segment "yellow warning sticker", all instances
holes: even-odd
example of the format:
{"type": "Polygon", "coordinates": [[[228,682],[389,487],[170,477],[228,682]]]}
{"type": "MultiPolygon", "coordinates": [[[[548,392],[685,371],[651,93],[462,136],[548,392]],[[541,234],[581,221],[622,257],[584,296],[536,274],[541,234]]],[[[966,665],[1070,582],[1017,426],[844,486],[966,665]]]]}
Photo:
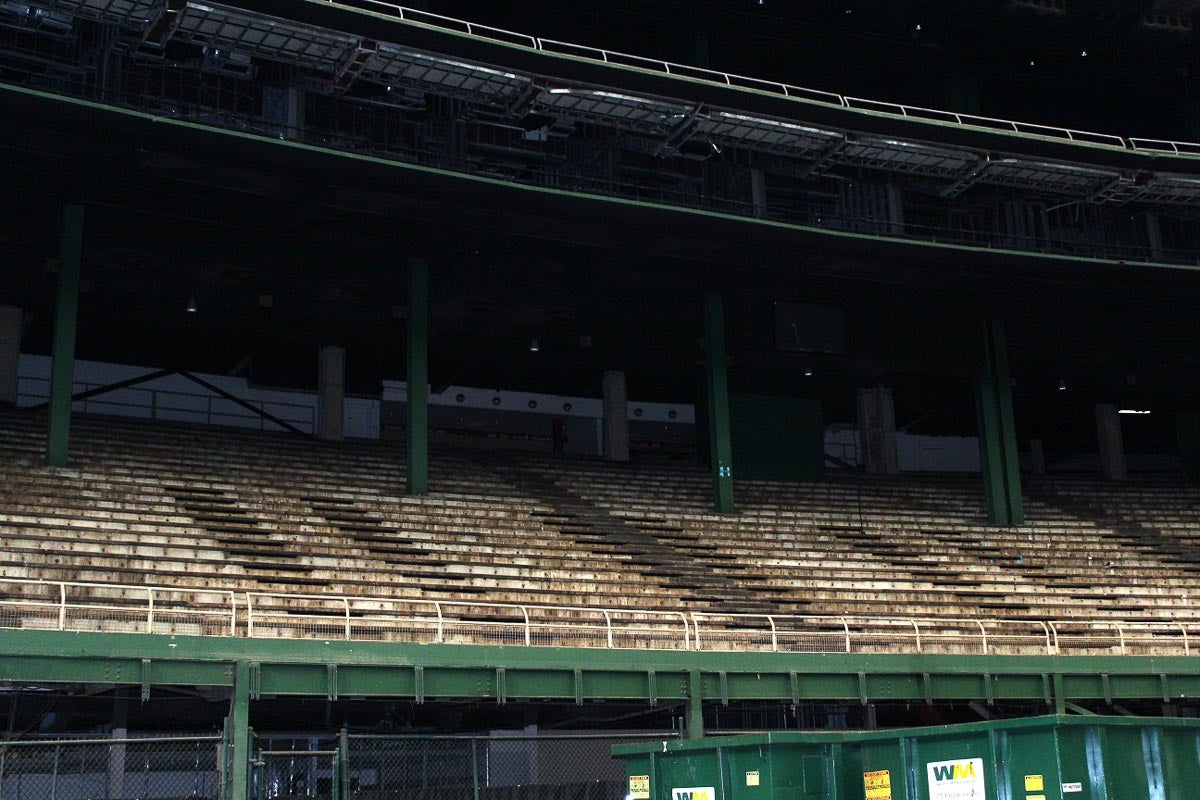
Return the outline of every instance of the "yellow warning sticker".
{"type": "Polygon", "coordinates": [[[650,780],[648,775],[642,775],[638,776],[629,776],[629,794],[632,800],[649,800],[650,796],[650,780]]]}
{"type": "Polygon", "coordinates": [[[760,786],[760,772],[756,770],[757,771],[747,771],[745,775],[747,786],[760,786]]]}
{"type": "Polygon", "coordinates": [[[1024,787],[1026,792],[1039,792],[1044,791],[1044,778],[1040,773],[1035,775],[1024,775],[1024,787]]]}
{"type": "Polygon", "coordinates": [[[1046,800],[1045,795],[1027,795],[1025,800],[1046,800]]]}
{"type": "Polygon", "coordinates": [[[892,800],[890,771],[886,770],[864,772],[863,778],[865,793],[865,800],[892,800]]]}

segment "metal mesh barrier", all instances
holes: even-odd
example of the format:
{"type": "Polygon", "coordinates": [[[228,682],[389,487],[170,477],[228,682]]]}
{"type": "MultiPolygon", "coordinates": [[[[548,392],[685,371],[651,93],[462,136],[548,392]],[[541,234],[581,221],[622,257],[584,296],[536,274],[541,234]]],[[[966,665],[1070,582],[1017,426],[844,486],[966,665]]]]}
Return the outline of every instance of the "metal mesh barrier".
{"type": "Polygon", "coordinates": [[[603,800],[623,796],[623,764],[610,756],[611,746],[628,738],[581,736],[560,737],[522,736],[414,738],[351,736],[348,745],[348,796],[365,800],[448,800],[466,798],[485,800],[603,800]]]}
{"type": "Polygon", "coordinates": [[[619,742],[675,738],[674,732],[654,734],[602,735],[394,736],[352,735],[337,737],[257,738],[253,766],[253,797],[257,800],[291,800],[295,798],[377,800],[606,800],[624,795],[624,765],[610,756],[611,747],[619,742]]]}
{"type": "Polygon", "coordinates": [[[224,762],[220,736],[113,739],[42,740],[11,742],[0,745],[0,798],[7,800],[97,800],[177,800],[207,798],[218,800],[224,762]]]}
{"type": "Polygon", "coordinates": [[[344,796],[341,789],[339,767],[339,749],[326,750],[260,751],[253,762],[252,795],[257,800],[287,800],[291,798],[306,798],[310,800],[337,800],[344,796]]]}

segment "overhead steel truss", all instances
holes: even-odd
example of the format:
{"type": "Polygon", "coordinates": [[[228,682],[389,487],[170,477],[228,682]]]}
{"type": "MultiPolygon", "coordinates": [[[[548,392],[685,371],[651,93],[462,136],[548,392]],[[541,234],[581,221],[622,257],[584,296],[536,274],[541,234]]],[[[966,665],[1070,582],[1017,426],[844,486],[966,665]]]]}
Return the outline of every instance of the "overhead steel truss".
{"type": "Polygon", "coordinates": [[[162,0],[22,0],[18,3],[7,2],[3,5],[21,5],[41,10],[66,20],[71,20],[77,17],[117,25],[123,28],[144,30],[161,17],[166,11],[166,3],[162,0]]]}
{"type": "Polygon", "coordinates": [[[845,136],[837,132],[803,126],[787,121],[762,118],[720,110],[716,110],[700,118],[692,132],[693,136],[705,138],[718,145],[741,147],[767,153],[804,158],[813,158],[845,140],[845,136]]]}
{"type": "Polygon", "coordinates": [[[662,136],[668,136],[680,122],[692,115],[693,109],[687,105],[593,89],[547,88],[538,92],[532,102],[533,110],[538,113],[616,127],[626,130],[662,136]]]}
{"type": "Polygon", "coordinates": [[[1071,197],[1097,204],[1149,203],[1194,205],[1200,202],[1200,179],[1164,173],[1127,174],[1117,170],[1007,155],[995,155],[967,148],[804,125],[793,120],[772,118],[588,85],[554,85],[546,79],[315,26],[196,0],[21,0],[21,8],[34,8],[60,21],[83,18],[152,33],[159,45],[178,40],[209,48],[211,53],[242,59],[256,58],[297,65],[323,75],[327,92],[349,92],[357,82],[403,87],[482,104],[517,126],[530,111],[563,122],[583,122],[659,138],[656,154],[708,157],[727,146],[797,160],[797,176],[820,174],[840,166],[932,179],[945,184],[938,194],[951,199],[979,183],[1071,197]]]}
{"type": "Polygon", "coordinates": [[[306,26],[279,19],[250,14],[218,5],[188,2],[173,15],[168,38],[259,57],[269,60],[291,62],[325,72],[333,72],[354,53],[360,40],[355,36],[306,26]]]}
{"type": "Polygon", "coordinates": [[[358,52],[362,54],[350,62],[358,64],[358,76],[363,79],[386,85],[402,85],[495,104],[507,104],[514,101],[532,86],[532,79],[517,74],[382,43],[376,44],[366,42],[358,52]]]}

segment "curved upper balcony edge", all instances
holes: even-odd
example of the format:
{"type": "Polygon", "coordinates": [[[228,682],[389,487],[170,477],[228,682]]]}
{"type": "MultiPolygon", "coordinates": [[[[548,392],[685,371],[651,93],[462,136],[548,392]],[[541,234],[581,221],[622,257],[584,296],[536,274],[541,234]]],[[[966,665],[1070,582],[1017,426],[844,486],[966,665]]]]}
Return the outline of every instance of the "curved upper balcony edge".
{"type": "Polygon", "coordinates": [[[524,34],[377,0],[303,0],[307,3],[381,16],[393,21],[549,55],[579,59],[611,67],[640,70],[672,79],[697,81],[729,89],[756,92],[790,100],[872,116],[881,116],[921,123],[949,126],[966,130],[1153,156],[1200,159],[1200,143],[1132,137],[963,113],[858,97],[771,81],[524,34]]]}

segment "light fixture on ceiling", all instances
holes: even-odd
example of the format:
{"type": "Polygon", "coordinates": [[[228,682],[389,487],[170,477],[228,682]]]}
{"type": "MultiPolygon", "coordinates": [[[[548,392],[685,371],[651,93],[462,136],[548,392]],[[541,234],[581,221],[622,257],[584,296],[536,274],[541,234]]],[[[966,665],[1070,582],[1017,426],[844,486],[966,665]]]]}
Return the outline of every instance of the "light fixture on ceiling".
{"type": "Polygon", "coordinates": [[[195,313],[198,311],[198,307],[196,301],[194,297],[189,297],[185,309],[187,313],[195,313]]]}
{"type": "Polygon", "coordinates": [[[1123,409],[1119,409],[1117,414],[1126,415],[1150,415],[1152,412],[1149,410],[1123,409]]]}
{"type": "Polygon", "coordinates": [[[807,365],[804,369],[803,373],[805,377],[812,377],[814,373],[813,367],[807,365]]]}
{"type": "Polygon", "coordinates": [[[1061,392],[1067,390],[1067,384],[1064,379],[1060,379],[1058,383],[1057,390],[1061,392]]]}
{"type": "Polygon", "coordinates": [[[536,338],[531,340],[529,347],[529,351],[532,353],[537,353],[540,349],[538,341],[536,338]]]}

